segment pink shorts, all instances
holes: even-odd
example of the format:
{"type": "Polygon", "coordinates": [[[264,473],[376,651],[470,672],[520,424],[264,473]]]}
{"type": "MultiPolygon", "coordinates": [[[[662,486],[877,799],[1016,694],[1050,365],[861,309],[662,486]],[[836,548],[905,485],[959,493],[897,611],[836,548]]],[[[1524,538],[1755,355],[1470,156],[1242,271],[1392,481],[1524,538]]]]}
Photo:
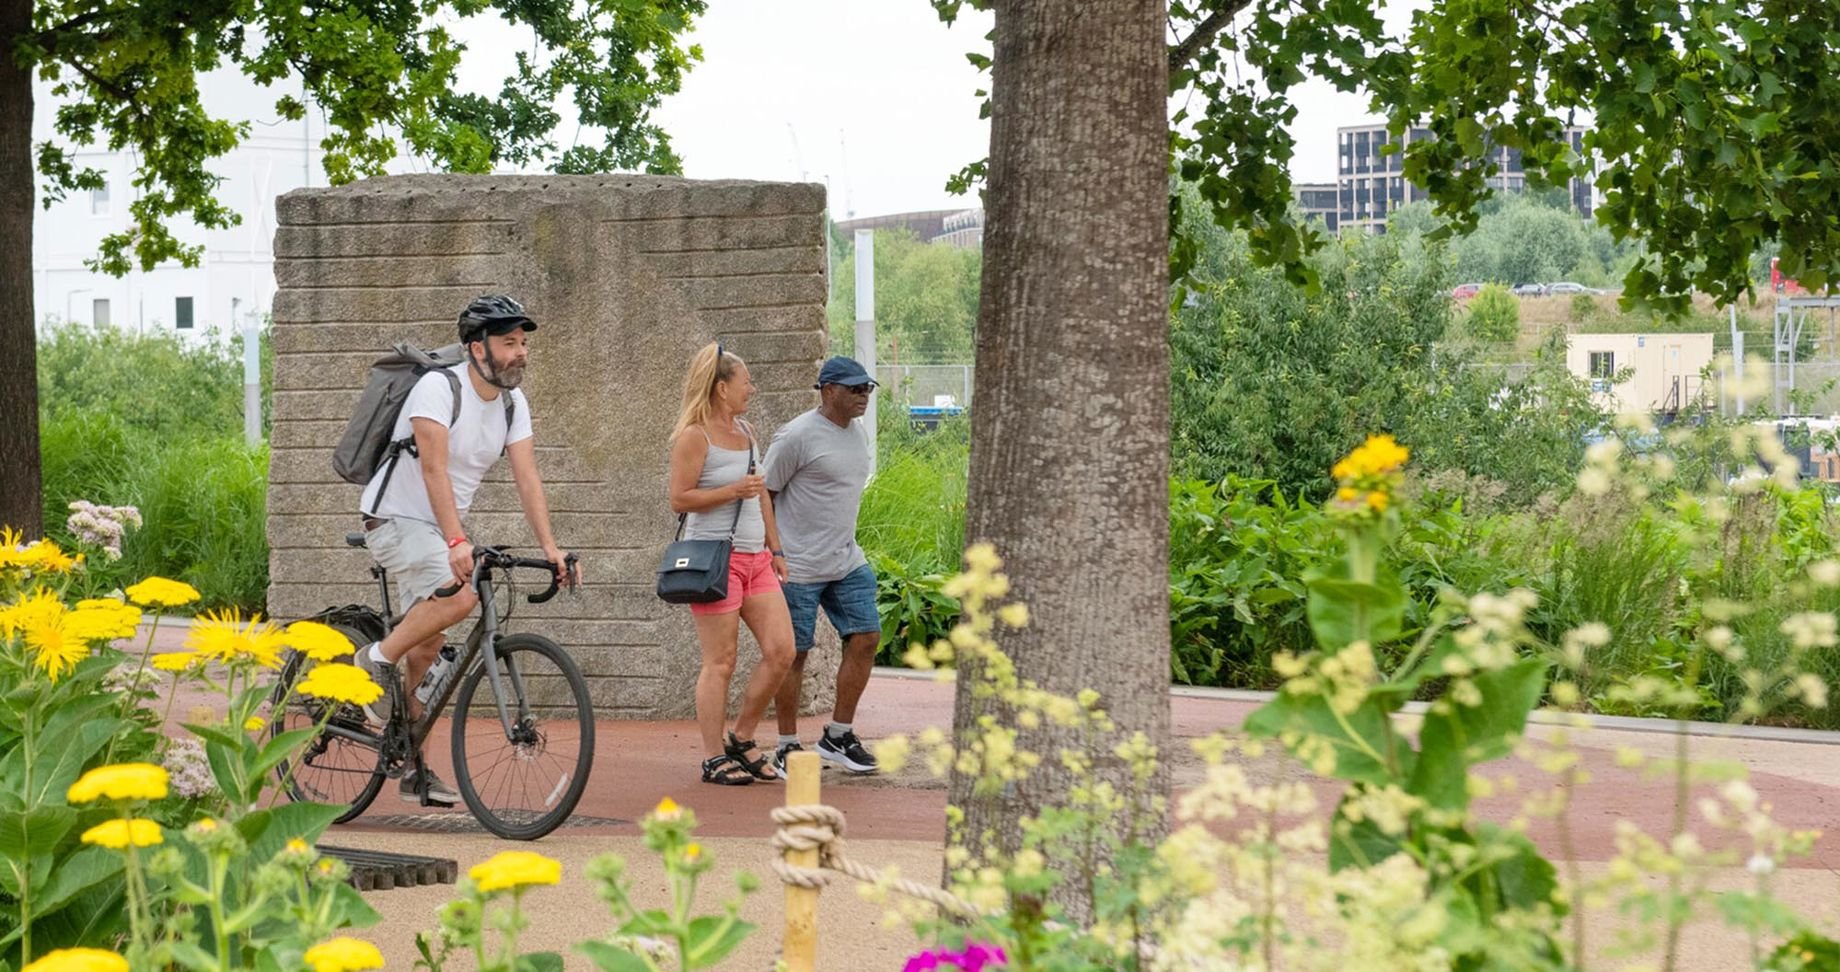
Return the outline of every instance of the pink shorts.
{"type": "Polygon", "coordinates": [[[759,594],[780,591],[780,584],[771,567],[771,554],[767,550],[751,553],[731,552],[729,563],[728,595],[724,600],[690,605],[693,615],[713,615],[738,611],[746,598],[759,594]]]}

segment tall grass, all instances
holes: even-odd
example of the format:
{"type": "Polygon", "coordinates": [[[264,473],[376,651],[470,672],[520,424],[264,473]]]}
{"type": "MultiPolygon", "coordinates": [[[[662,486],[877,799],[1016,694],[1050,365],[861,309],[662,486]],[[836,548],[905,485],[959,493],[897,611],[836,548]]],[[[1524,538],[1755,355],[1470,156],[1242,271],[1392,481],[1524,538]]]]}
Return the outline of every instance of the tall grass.
{"type": "Polygon", "coordinates": [[[42,423],[41,440],[47,535],[75,546],[64,524],[70,502],[79,498],[109,505],[135,505],[142,512],[144,527],[129,532],[119,561],[110,562],[91,550],[87,573],[94,592],[106,591],[154,574],[183,580],[199,589],[205,607],[237,606],[247,611],[263,609],[268,579],[268,552],[265,524],[268,451],[265,446],[250,449],[237,437],[201,438],[168,443],[132,434],[115,416],[68,413],[42,423]]]}
{"type": "Polygon", "coordinates": [[[88,585],[98,594],[153,574],[184,580],[198,588],[207,607],[235,606],[252,611],[264,607],[268,572],[266,514],[267,447],[250,448],[243,443],[241,341],[185,343],[170,335],[142,336],[106,328],[63,327],[40,336],[41,454],[46,535],[74,546],[65,524],[72,500],[139,507],[145,526],[128,532],[120,561],[111,561],[89,550],[88,585]]]}

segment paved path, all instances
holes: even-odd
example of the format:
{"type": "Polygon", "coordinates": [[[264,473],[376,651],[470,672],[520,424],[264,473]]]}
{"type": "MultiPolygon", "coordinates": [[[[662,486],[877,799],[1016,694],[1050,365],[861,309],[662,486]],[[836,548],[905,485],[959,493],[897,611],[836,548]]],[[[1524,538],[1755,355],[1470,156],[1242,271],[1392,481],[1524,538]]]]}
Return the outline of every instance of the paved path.
{"type": "MultiPolygon", "coordinates": [[[[632,824],[666,794],[694,809],[721,860],[767,877],[768,811],[784,799],[778,785],[725,788],[700,784],[698,735],[693,722],[601,722],[590,785],[576,813],[588,826],[567,826],[542,842],[541,850],[564,859],[573,875],[590,856],[615,849],[634,861],[636,879],[656,885],[658,878],[632,824]]],[[[1665,833],[1674,805],[1673,783],[1617,766],[1619,748],[1667,757],[1676,743],[1669,723],[1606,719],[1604,725],[1573,734],[1591,782],[1579,791],[1572,816],[1575,858],[1592,872],[1611,856],[1616,824],[1629,819],[1652,833],[1665,833]]],[[[1693,759],[1742,764],[1781,824],[1840,832],[1840,734],[1696,726],[1691,741],[1693,759]]],[[[943,835],[944,786],[916,764],[895,775],[862,779],[826,770],[824,800],[848,814],[851,854],[872,864],[897,863],[907,875],[933,876],[943,835]]],[[[896,968],[914,943],[906,932],[879,929],[880,909],[841,889],[825,896],[822,968],[896,968]]],[[[429,812],[397,802],[392,784],[363,818],[335,830],[336,844],[455,856],[465,866],[508,846],[480,832],[434,834],[403,826],[399,814],[429,812]]],[[[951,724],[952,687],[912,673],[879,670],[867,691],[858,724],[869,738],[951,724]]],[[[1840,914],[1840,838],[1830,838],[1777,878],[1777,891],[1832,923],[1840,914]]],[[[1172,693],[1172,728],[1179,741],[1236,728],[1261,701],[1254,693],[1179,691],[1172,693]]],[[[390,926],[377,935],[396,968],[413,962],[412,930],[431,927],[433,908],[449,896],[440,888],[382,892],[372,896],[390,926]]],[[[532,895],[533,906],[547,900],[530,939],[560,945],[607,928],[606,913],[593,897],[580,888],[576,894],[532,895]]],[[[1718,969],[1748,965],[1739,942],[1709,926],[1690,935],[1696,968],[1718,969]]],[[[1334,805],[1340,786],[1309,775],[1275,754],[1247,764],[1254,779],[1309,779],[1324,806],[1334,805]]],[[[1515,776],[1523,793],[1549,788],[1548,778],[1526,761],[1510,758],[1487,767],[1489,777],[1515,776]]],[[[1502,795],[1478,804],[1481,816],[1505,824],[1520,815],[1521,795],[1502,795]]],[[[769,885],[750,904],[747,915],[770,925],[780,919],[779,891],[769,885]]],[[[743,951],[738,969],[767,967],[778,936],[760,936],[743,951]]],[[[1549,855],[1559,856],[1551,828],[1535,821],[1528,831],[1549,855]]],[[[1175,761],[1177,792],[1200,778],[1194,760],[1175,761]]],[[[189,691],[177,701],[180,713],[213,700],[189,691]]],[[[801,719],[802,736],[814,739],[824,719],[801,719]]],[[[1742,888],[1748,881],[1740,871],[1719,876],[1722,885],[1742,888]]],[[[1552,736],[1551,725],[1534,725],[1528,735],[1537,741],[1552,736]]],[[[176,646],[183,634],[170,630],[159,637],[161,647],[176,646]]],[[[733,885],[716,880],[711,905],[733,885]]],[[[444,739],[434,757],[444,769],[444,739]]]]}

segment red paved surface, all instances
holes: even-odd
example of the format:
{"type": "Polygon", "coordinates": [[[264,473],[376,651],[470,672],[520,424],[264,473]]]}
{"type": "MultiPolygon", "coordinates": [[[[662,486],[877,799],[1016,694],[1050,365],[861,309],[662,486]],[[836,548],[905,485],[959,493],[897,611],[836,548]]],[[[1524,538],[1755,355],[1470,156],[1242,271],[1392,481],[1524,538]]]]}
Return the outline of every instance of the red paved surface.
{"type": "MultiPolygon", "coordinates": [[[[600,722],[589,787],[576,814],[632,822],[667,795],[694,807],[708,836],[765,837],[771,832],[767,812],[784,799],[780,785],[721,787],[700,783],[698,735],[693,722],[600,722]]],[[[1656,752],[1661,736],[1591,729],[1577,734],[1577,749],[1592,780],[1578,792],[1571,816],[1577,859],[1589,861],[1611,857],[1617,822],[1630,819],[1651,833],[1667,833],[1675,801],[1671,779],[1650,779],[1615,765],[1615,748],[1637,744],[1656,752]]],[[[1720,744],[1751,770],[1750,781],[1785,826],[1836,832],[1840,825],[1840,736],[1831,744],[1756,740],[1720,744]]],[[[909,767],[900,779],[853,779],[838,771],[825,771],[824,800],[847,813],[852,838],[942,840],[946,791],[917,767],[909,767]]],[[[877,674],[866,694],[857,723],[865,739],[951,725],[952,687],[923,679],[877,674]]],[[[1172,700],[1172,728],[1179,740],[1237,727],[1257,703],[1176,695],[1172,700]]],[[[1486,767],[1488,776],[1512,775],[1520,781],[1522,792],[1547,788],[1549,779],[1529,764],[1511,758],[1486,767]]],[[[366,815],[348,826],[353,830],[380,831],[368,818],[420,811],[399,801],[392,781],[366,815]]],[[[1479,813],[1485,818],[1505,824],[1520,814],[1522,794],[1507,794],[1479,803],[1479,813]]],[[[1840,869],[1840,840],[1826,840],[1798,867],[1840,869]]],[[[1267,757],[1253,766],[1254,780],[1305,776],[1284,761],[1267,757]]],[[[1551,824],[1534,820],[1528,831],[1550,855],[1559,850],[1551,824]]],[[[446,774],[448,743],[444,730],[430,747],[431,761],[446,774]]],[[[1336,783],[1314,782],[1321,804],[1332,807],[1341,789],[1336,783]]],[[[175,716],[211,698],[188,691],[180,697],[175,716]]],[[[801,719],[801,734],[808,742],[816,738],[824,717],[801,719]]],[[[571,831],[622,834],[638,832],[631,823],[571,831]]],[[[762,724],[762,745],[775,736],[771,719],[762,724]]],[[[180,634],[162,632],[161,646],[176,645],[180,634]]],[[[1692,802],[1712,790],[1696,787],[1692,802]]]]}

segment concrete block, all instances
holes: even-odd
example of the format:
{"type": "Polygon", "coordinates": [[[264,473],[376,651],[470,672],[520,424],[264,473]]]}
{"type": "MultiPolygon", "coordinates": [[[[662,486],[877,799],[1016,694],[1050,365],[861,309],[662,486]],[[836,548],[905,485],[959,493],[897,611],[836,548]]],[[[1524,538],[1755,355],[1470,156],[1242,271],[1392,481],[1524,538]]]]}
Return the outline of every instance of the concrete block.
{"type": "MultiPolygon", "coordinates": [[[[275,429],[270,463],[271,609],[284,616],[313,613],[331,602],[375,599],[366,552],[343,548],[361,490],[334,477],[329,456],[372,362],[397,340],[447,344],[460,307],[478,292],[509,292],[521,299],[539,322],[525,385],[537,436],[539,462],[559,543],[581,554],[589,587],[541,606],[516,604],[516,622],[554,637],[591,666],[596,706],[604,716],[688,715],[699,655],[688,610],[661,604],[650,594],[657,560],[676,525],[665,504],[666,457],[687,361],[701,345],[721,337],[749,359],[759,394],[749,415],[763,435],[813,405],[810,385],[826,346],[823,188],[815,186],[614,175],[574,176],[399,176],[286,194],[277,204],[275,429]]],[[[531,539],[503,463],[480,488],[468,530],[523,545],[531,539]]]]}

